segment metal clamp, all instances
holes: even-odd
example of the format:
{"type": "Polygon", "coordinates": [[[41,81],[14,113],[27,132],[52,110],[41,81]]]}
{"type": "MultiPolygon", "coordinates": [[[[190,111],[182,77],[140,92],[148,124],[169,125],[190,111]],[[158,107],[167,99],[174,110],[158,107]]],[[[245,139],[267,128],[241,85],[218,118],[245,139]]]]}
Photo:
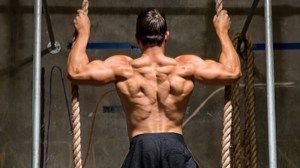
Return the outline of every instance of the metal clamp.
{"type": "Polygon", "coordinates": [[[50,41],[47,46],[47,47],[50,53],[53,54],[58,54],[60,52],[61,48],[61,46],[59,42],[55,41],[54,45],[54,47],[50,41]]]}

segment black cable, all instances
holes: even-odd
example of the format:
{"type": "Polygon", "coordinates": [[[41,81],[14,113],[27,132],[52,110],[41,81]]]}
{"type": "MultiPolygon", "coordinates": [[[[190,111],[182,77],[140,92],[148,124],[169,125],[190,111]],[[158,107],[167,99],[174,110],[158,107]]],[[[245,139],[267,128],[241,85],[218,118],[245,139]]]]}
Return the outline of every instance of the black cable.
{"type": "Polygon", "coordinates": [[[241,33],[241,37],[244,38],[245,38],[246,33],[248,30],[249,26],[251,22],[256,8],[257,8],[259,1],[260,0],[254,0],[252,6],[251,5],[251,10],[249,14],[250,15],[248,15],[243,28],[241,33]]]}
{"type": "Polygon", "coordinates": [[[41,142],[40,140],[41,148],[41,154],[39,160],[40,158],[41,164],[39,165],[43,165],[44,163],[44,148],[45,132],[45,125],[44,121],[45,111],[44,106],[45,108],[45,69],[46,68],[42,67],[41,72],[41,116],[40,120],[41,124],[40,122],[41,128],[41,142]]]}
{"type": "Polygon", "coordinates": [[[67,96],[66,89],[64,82],[63,74],[61,68],[57,66],[53,66],[51,69],[50,78],[50,83],[49,88],[50,86],[49,101],[48,119],[47,131],[46,144],[45,165],[45,168],[47,168],[48,160],[49,142],[49,136],[51,120],[51,114],[52,96],[52,80],[53,72],[55,69],[59,70],[64,93],[65,102],[67,109],[69,121],[70,131],[71,135],[73,133],[73,129],[71,119],[71,114],[67,96]]]}
{"type": "Polygon", "coordinates": [[[255,11],[258,5],[259,1],[260,0],[254,0],[252,4],[250,13],[248,15],[243,27],[241,34],[241,36],[238,41],[238,46],[237,48],[240,53],[241,48],[240,48],[243,41],[244,43],[245,37],[247,32],[253,17],[255,11]]]}
{"type": "Polygon", "coordinates": [[[43,7],[45,14],[47,26],[49,36],[51,45],[51,50],[55,50],[56,48],[55,44],[55,40],[53,31],[50,17],[48,9],[47,0],[43,0],[43,7]]]}

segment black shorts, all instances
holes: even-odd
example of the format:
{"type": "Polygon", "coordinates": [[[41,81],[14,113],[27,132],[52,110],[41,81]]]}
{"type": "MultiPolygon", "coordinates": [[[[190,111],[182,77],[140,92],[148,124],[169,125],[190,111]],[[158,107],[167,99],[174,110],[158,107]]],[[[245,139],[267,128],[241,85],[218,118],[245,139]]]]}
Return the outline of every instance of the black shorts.
{"type": "Polygon", "coordinates": [[[148,134],[143,134],[133,137],[130,141],[130,147],[129,152],[125,159],[124,164],[123,162],[122,168],[198,168],[197,164],[194,160],[191,153],[188,149],[185,143],[182,135],[175,133],[146,133],[148,134]]]}

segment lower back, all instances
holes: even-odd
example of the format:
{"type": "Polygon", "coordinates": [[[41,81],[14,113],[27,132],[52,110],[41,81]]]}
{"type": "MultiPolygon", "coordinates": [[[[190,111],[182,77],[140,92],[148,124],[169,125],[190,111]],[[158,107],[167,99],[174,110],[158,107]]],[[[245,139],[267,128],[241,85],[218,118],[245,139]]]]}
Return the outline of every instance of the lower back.
{"type": "Polygon", "coordinates": [[[182,124],[184,113],[183,115],[184,112],[173,111],[163,110],[152,107],[152,111],[147,111],[148,108],[146,107],[143,109],[135,108],[132,105],[130,109],[126,108],[124,108],[124,109],[126,113],[128,132],[130,137],[133,137],[140,134],[147,133],[153,133],[172,132],[180,134],[182,134],[182,124]]]}
{"type": "Polygon", "coordinates": [[[172,132],[180,134],[182,134],[182,128],[181,124],[182,119],[180,118],[179,120],[181,121],[173,121],[166,117],[165,117],[163,113],[162,112],[161,116],[157,116],[151,115],[147,118],[141,121],[132,121],[137,119],[135,118],[130,118],[131,122],[127,122],[129,136],[132,137],[133,137],[140,134],[149,133],[155,133],[172,132]]]}

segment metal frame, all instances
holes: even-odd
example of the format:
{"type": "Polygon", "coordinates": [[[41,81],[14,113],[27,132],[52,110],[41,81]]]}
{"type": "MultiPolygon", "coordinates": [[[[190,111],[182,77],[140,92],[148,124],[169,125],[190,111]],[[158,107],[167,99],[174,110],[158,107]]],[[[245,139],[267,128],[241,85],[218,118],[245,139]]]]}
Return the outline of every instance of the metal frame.
{"type": "MultiPolygon", "coordinates": [[[[33,75],[32,112],[32,119],[33,125],[32,129],[33,133],[32,151],[32,168],[40,168],[40,157],[41,151],[40,146],[41,122],[41,38],[42,4],[42,0],[35,0],[34,11],[34,29],[33,64],[33,75]]],[[[274,77],[274,63],[273,56],[274,58],[273,47],[273,41],[272,32],[273,34],[272,25],[272,13],[271,0],[265,0],[265,20],[266,42],[266,54],[267,62],[266,60],[267,74],[267,84],[268,118],[268,124],[269,146],[269,162],[270,168],[277,168],[276,142],[276,130],[275,107],[275,100],[274,77]]]]}
{"type": "Polygon", "coordinates": [[[42,1],[40,0],[35,0],[34,9],[34,36],[33,57],[33,83],[32,104],[32,124],[33,122],[32,129],[33,136],[32,149],[32,168],[40,168],[40,164],[41,146],[40,147],[41,140],[40,136],[41,132],[41,127],[40,123],[41,119],[41,35],[42,7],[42,1]]]}
{"type": "Polygon", "coordinates": [[[275,99],[274,78],[274,60],[273,43],[273,39],[272,18],[272,11],[271,0],[265,0],[265,18],[266,50],[266,67],[267,73],[266,77],[267,83],[267,97],[268,119],[268,130],[269,152],[269,167],[272,168],[277,168],[277,163],[276,142],[276,120],[275,103],[275,99]]]}

